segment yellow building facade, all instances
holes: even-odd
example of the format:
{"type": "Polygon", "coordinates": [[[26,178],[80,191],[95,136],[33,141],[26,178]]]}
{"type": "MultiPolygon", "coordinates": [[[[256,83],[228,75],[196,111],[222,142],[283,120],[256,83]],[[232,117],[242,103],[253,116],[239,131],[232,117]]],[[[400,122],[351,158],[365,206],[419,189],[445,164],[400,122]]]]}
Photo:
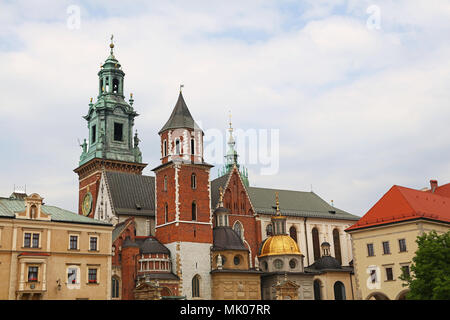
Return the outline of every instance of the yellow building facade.
{"type": "Polygon", "coordinates": [[[414,221],[407,221],[396,224],[380,226],[367,229],[356,230],[352,232],[353,250],[356,285],[357,288],[356,293],[356,299],[388,299],[392,300],[403,299],[409,288],[401,286],[406,283],[399,278],[403,271],[409,272],[413,257],[418,248],[416,241],[417,237],[434,230],[439,233],[444,233],[448,231],[449,225],[445,223],[440,223],[435,221],[419,220],[414,221]]]}
{"type": "Polygon", "coordinates": [[[27,299],[48,299],[52,300],[69,299],[109,299],[111,295],[111,238],[112,226],[56,207],[44,205],[41,198],[37,193],[23,199],[11,198],[0,198],[0,299],[4,300],[27,299]]]}

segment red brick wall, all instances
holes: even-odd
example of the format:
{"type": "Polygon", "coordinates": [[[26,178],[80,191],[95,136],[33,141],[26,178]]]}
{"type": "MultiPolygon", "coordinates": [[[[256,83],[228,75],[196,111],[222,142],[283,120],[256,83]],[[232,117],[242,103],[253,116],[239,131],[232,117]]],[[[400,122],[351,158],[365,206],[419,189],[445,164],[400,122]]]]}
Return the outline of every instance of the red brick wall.
{"type": "Polygon", "coordinates": [[[136,271],[136,258],[139,254],[139,247],[128,247],[122,249],[122,300],[134,300],[134,295],[133,291],[135,287],[136,271]]]}
{"type": "MultiPolygon", "coordinates": [[[[189,165],[182,165],[178,172],[179,198],[179,220],[184,221],[192,221],[192,204],[195,200],[197,207],[197,222],[210,222],[209,176],[209,169],[201,166],[189,165]],[[194,172],[196,176],[196,189],[191,188],[191,176],[194,172]]],[[[172,224],[156,229],[156,237],[163,243],[170,243],[176,241],[184,241],[206,243],[212,243],[212,229],[210,225],[205,225],[193,223],[179,223],[179,225],[172,224]]],[[[157,208],[156,212],[157,218],[157,225],[163,224],[164,218],[164,206],[167,201],[169,211],[169,222],[174,221],[176,217],[175,198],[176,189],[175,182],[175,169],[171,166],[156,173],[157,195],[157,208]],[[167,176],[168,180],[167,192],[163,191],[164,185],[164,176],[167,176]]]]}
{"type": "Polygon", "coordinates": [[[89,217],[93,218],[96,204],[99,187],[101,176],[101,171],[97,170],[99,171],[94,171],[91,175],[79,181],[79,214],[83,214],[82,211],[82,204],[84,197],[88,191],[87,186],[89,186],[89,191],[92,195],[92,207],[90,212],[89,217]]]}
{"type": "Polygon", "coordinates": [[[244,231],[244,240],[250,245],[251,253],[252,265],[254,265],[255,257],[257,254],[261,241],[260,222],[256,221],[253,210],[252,210],[250,201],[245,191],[245,188],[240,179],[236,170],[232,174],[232,175],[225,191],[224,202],[224,206],[230,209],[229,224],[232,228],[237,219],[243,225],[244,231]]]}

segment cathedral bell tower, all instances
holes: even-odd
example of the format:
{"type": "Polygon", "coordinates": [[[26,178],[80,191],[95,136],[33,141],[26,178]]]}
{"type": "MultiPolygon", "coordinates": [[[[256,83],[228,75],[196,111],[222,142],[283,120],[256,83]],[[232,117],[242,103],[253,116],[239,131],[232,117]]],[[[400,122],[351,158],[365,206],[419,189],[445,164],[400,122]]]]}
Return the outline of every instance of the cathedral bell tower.
{"type": "Polygon", "coordinates": [[[111,36],[110,54],[104,63],[100,65],[97,100],[95,104],[91,98],[87,115],[83,117],[87,122],[88,132],[88,139],[84,139],[78,168],[73,171],[79,175],[79,213],[93,218],[102,171],[117,171],[141,174],[146,165],[142,163],[142,156],[139,146],[139,139],[136,132],[133,138],[134,119],[138,115],[133,106],[134,101],[131,93],[129,102],[125,102],[124,89],[124,73],[120,64],[114,55],[114,45],[111,36]]]}
{"type": "Polygon", "coordinates": [[[191,115],[180,90],[177,102],[169,119],[159,133],[161,140],[161,160],[162,164],[153,170],[156,176],[156,218],[155,225],[157,239],[169,248],[173,261],[174,273],[180,277],[182,286],[181,291],[188,299],[195,298],[211,299],[210,278],[210,249],[213,242],[213,228],[210,204],[210,170],[212,166],[204,162],[203,155],[203,132],[196,123],[191,115]]]}

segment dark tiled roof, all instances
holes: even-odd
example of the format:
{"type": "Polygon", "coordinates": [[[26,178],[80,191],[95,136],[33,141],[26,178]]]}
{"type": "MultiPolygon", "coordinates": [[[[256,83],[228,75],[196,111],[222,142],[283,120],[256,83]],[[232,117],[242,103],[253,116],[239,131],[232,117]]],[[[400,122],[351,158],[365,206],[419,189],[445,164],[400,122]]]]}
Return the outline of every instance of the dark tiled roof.
{"type": "Polygon", "coordinates": [[[312,217],[332,219],[357,220],[361,218],[330,205],[313,192],[307,192],[286,190],[252,187],[248,187],[247,190],[253,205],[258,214],[266,214],[271,215],[277,213],[274,207],[275,203],[275,194],[277,191],[279,195],[280,209],[283,215],[288,216],[312,217]]]}
{"type": "Polygon", "coordinates": [[[130,237],[126,237],[126,238],[123,243],[122,246],[122,248],[133,247],[139,247],[139,245],[135,242],[130,239],[130,237]]]}
{"type": "Polygon", "coordinates": [[[153,273],[146,273],[145,276],[146,276],[150,279],[167,280],[177,280],[180,278],[174,274],[170,272],[158,272],[160,273],[155,272],[153,273]]]}
{"type": "Polygon", "coordinates": [[[169,129],[186,128],[198,130],[201,130],[199,126],[195,122],[191,115],[182,95],[181,90],[176,104],[169,119],[163,127],[159,132],[160,133],[164,131],[169,129]]]}
{"type": "Polygon", "coordinates": [[[309,268],[317,270],[330,269],[342,269],[342,267],[338,260],[333,257],[329,256],[322,256],[322,257],[315,261],[309,268]]]}
{"type": "Polygon", "coordinates": [[[245,246],[242,240],[236,232],[230,227],[214,227],[213,230],[213,246],[212,250],[249,250],[245,246]]]}
{"type": "Polygon", "coordinates": [[[154,216],[155,212],[155,177],[134,174],[118,172],[106,172],[107,181],[113,204],[116,214],[154,216]]]}
{"type": "Polygon", "coordinates": [[[167,247],[160,243],[157,239],[152,237],[149,237],[143,241],[138,240],[141,254],[158,253],[166,254],[170,255],[170,252],[167,247]]]}

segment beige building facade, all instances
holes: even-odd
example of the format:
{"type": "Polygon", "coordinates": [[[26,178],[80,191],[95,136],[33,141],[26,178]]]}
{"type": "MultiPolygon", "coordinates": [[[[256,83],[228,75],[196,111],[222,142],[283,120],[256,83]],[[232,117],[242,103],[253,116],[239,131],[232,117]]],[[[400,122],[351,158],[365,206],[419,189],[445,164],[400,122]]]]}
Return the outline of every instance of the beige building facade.
{"type": "Polygon", "coordinates": [[[29,197],[17,198],[0,198],[0,299],[4,300],[27,299],[47,300],[74,299],[109,299],[111,295],[111,238],[112,226],[56,207],[43,205],[42,198],[37,194],[33,194],[29,197]]]}

